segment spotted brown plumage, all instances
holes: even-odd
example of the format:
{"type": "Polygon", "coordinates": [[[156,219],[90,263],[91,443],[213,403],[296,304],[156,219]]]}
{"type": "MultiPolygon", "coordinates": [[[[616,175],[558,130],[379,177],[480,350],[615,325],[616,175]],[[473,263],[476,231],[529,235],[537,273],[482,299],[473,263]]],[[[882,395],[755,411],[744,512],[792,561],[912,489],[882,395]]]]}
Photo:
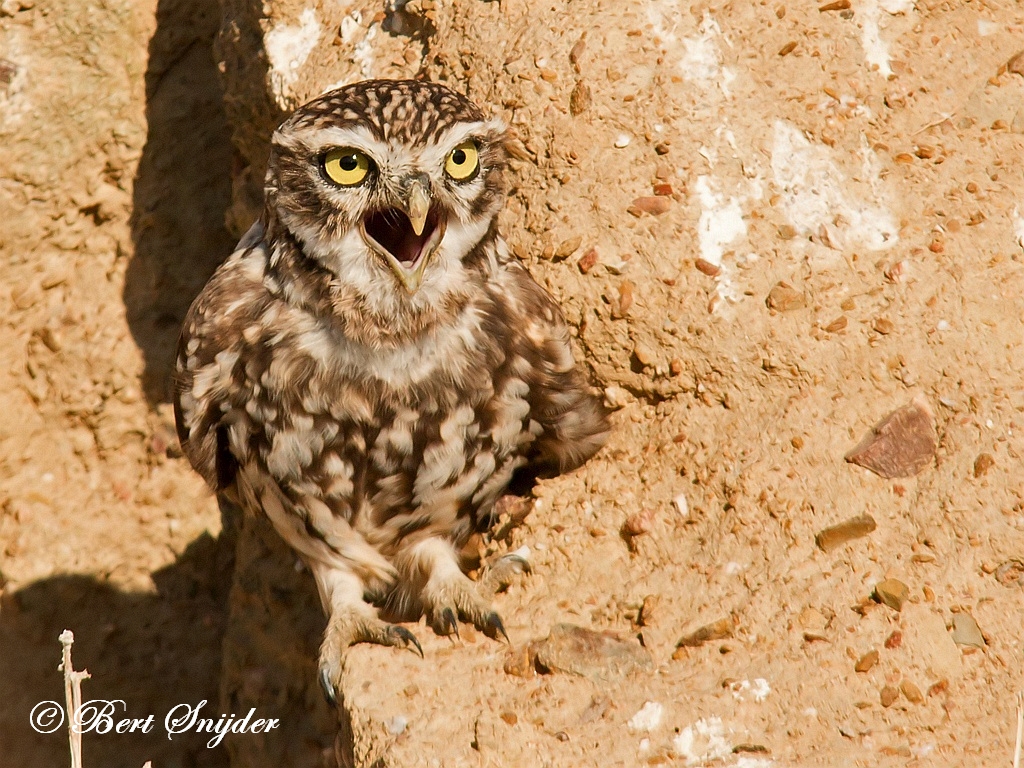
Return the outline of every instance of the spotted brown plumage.
{"type": "Polygon", "coordinates": [[[369,81],[330,92],[301,108],[274,133],[263,214],[196,299],[184,323],[176,365],[175,412],[184,454],[212,488],[235,498],[248,512],[264,514],[310,568],[329,618],[320,656],[321,679],[332,696],[344,650],[356,641],[420,648],[410,631],[379,619],[371,603],[389,601],[408,610],[424,610],[438,632],[455,632],[457,615],[491,634],[505,632],[489,601],[460,570],[456,551],[473,531],[487,524],[492,507],[519,468],[555,473],[577,468],[601,447],[609,430],[606,415],[572,358],[567,325],[557,304],[514,259],[497,231],[497,215],[505,200],[506,133],[463,97],[440,85],[411,81],[369,81]]]}

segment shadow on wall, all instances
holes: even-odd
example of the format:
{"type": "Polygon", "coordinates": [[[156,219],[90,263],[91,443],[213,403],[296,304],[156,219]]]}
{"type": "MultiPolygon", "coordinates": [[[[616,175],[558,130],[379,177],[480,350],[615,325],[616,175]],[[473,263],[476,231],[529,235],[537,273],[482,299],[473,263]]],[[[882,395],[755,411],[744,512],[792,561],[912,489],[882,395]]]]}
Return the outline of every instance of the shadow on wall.
{"type": "Polygon", "coordinates": [[[130,330],[145,359],[142,387],[151,405],[170,400],[169,378],[179,331],[188,308],[216,267],[228,256],[235,242],[225,228],[224,217],[231,200],[232,149],[212,47],[219,24],[219,4],[208,0],[158,0],[156,30],[149,44],[149,62],[145,78],[148,134],[135,181],[131,223],[135,252],[128,266],[123,297],[130,330]]]}
{"type": "Polygon", "coordinates": [[[208,700],[200,715],[208,717],[221,714],[218,692],[222,640],[227,616],[236,535],[225,515],[225,532],[217,539],[205,535],[192,542],[175,563],[153,574],[156,593],[123,592],[91,576],[65,575],[40,580],[2,598],[0,620],[0,762],[12,768],[47,768],[68,764],[68,743],[66,727],[49,734],[39,734],[30,727],[30,713],[38,703],[51,700],[64,705],[63,677],[57,668],[62,653],[58,637],[64,628],[74,631],[73,665],[92,674],[83,684],[83,700],[123,700],[115,719],[155,717],[150,733],[83,735],[83,765],[111,768],[140,768],[147,759],[164,768],[219,768],[228,766],[227,744],[207,748],[208,736],[185,732],[168,741],[162,722],[167,712],[183,702],[193,706],[208,700]]]}

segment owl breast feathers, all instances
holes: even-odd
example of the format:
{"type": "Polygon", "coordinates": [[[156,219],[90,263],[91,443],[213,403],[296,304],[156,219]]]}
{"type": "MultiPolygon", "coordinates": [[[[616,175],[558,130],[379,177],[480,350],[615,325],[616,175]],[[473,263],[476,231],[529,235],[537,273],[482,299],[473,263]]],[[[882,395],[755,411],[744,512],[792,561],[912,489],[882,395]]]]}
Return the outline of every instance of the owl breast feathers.
{"type": "Polygon", "coordinates": [[[196,299],[184,323],[176,364],[175,410],[180,440],[190,462],[213,488],[234,496],[247,511],[264,513],[310,568],[329,618],[320,658],[321,682],[332,697],[346,647],[360,641],[419,649],[411,632],[377,617],[372,601],[424,611],[438,632],[456,632],[458,616],[493,634],[505,631],[488,598],[459,568],[456,550],[487,517],[518,468],[557,473],[577,467],[602,447],[608,432],[607,416],[572,359],[567,325],[558,306],[513,257],[497,232],[497,215],[504,202],[505,132],[469,101],[441,85],[412,81],[368,81],[327,93],[296,111],[274,134],[266,183],[264,213],[196,299]]]}

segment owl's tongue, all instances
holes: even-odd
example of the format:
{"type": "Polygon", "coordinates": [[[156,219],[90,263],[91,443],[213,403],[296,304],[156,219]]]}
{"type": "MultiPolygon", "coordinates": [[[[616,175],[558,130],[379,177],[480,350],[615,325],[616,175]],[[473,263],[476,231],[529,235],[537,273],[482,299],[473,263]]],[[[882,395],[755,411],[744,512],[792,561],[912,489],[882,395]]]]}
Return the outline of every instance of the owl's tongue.
{"type": "Polygon", "coordinates": [[[416,235],[407,214],[398,209],[393,208],[372,213],[366,217],[364,225],[366,233],[390,253],[400,263],[411,266],[415,264],[423,252],[424,247],[436,228],[437,220],[433,210],[428,216],[421,235],[416,235]]]}

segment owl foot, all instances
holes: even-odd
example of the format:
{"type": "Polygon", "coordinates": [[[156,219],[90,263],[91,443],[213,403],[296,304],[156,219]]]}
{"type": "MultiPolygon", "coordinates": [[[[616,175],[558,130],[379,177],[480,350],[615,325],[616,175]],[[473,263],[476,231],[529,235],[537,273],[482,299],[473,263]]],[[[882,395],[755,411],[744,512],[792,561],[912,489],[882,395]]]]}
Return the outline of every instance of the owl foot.
{"type": "Polygon", "coordinates": [[[529,565],[525,558],[518,554],[507,555],[494,562],[487,570],[479,583],[474,583],[460,568],[458,555],[450,541],[437,537],[418,541],[402,552],[397,559],[400,573],[405,577],[399,579],[409,604],[419,605],[427,615],[430,626],[441,636],[458,636],[458,619],[471,623],[488,637],[509,639],[501,617],[491,608],[491,601],[497,591],[508,586],[517,575],[529,571],[529,565]]]}
{"type": "Polygon", "coordinates": [[[458,622],[457,617],[473,625],[487,636],[493,638],[501,637],[508,641],[508,636],[501,618],[490,606],[489,601],[480,596],[471,581],[467,578],[466,583],[448,584],[444,589],[430,595],[424,594],[423,599],[427,607],[431,626],[439,635],[459,637],[458,622]]]}
{"type": "Polygon", "coordinates": [[[496,593],[509,586],[517,576],[530,571],[528,560],[517,554],[510,554],[498,559],[487,569],[479,582],[475,585],[462,573],[450,572],[445,580],[434,578],[428,581],[421,598],[428,609],[431,625],[439,635],[458,635],[457,616],[471,623],[488,637],[510,641],[501,617],[490,607],[490,601],[496,593]]]}
{"type": "Polygon", "coordinates": [[[344,653],[352,645],[362,642],[410,650],[423,657],[422,647],[413,633],[401,626],[385,622],[373,617],[352,613],[339,615],[334,613],[330,618],[320,650],[319,659],[319,681],[328,702],[336,706],[344,653]]]}
{"type": "Polygon", "coordinates": [[[484,594],[494,595],[510,586],[518,577],[531,571],[531,566],[528,560],[520,554],[510,553],[499,558],[487,567],[478,582],[478,589],[484,594]]]}

